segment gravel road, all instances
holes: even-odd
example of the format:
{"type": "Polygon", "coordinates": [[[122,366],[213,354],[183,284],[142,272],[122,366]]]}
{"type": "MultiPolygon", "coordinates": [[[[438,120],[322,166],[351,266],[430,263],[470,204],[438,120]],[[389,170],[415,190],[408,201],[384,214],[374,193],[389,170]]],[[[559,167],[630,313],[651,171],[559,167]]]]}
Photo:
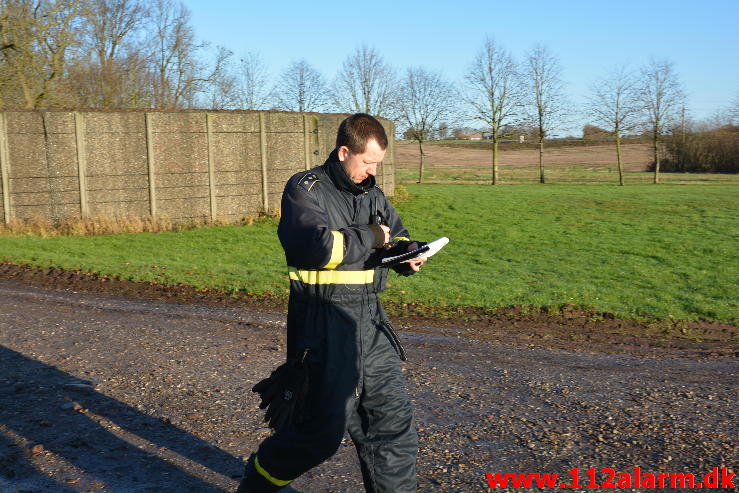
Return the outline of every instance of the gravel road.
{"type": "MultiPolygon", "coordinates": [[[[257,408],[257,398],[248,389],[284,359],[284,315],[232,307],[168,303],[35,287],[16,281],[0,281],[0,492],[209,492],[234,491],[243,468],[242,459],[268,434],[257,408]]],[[[739,364],[733,355],[710,358],[692,358],[667,350],[647,356],[589,351],[587,347],[556,348],[461,337],[459,329],[425,327],[402,334],[410,360],[404,366],[415,408],[421,443],[418,466],[419,491],[487,491],[486,472],[566,472],[575,467],[611,468],[629,473],[635,465],[647,472],[690,472],[701,476],[715,466],[737,470],[737,400],[739,364]]],[[[307,492],[363,492],[354,449],[348,438],[333,459],[293,482],[297,490],[307,492]]]]}

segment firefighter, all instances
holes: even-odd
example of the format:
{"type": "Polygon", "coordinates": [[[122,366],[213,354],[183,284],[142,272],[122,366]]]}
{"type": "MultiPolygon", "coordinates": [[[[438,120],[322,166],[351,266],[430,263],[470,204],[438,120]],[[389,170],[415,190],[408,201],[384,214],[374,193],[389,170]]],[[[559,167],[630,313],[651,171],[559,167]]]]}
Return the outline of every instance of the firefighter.
{"type": "MultiPolygon", "coordinates": [[[[284,249],[289,271],[290,289],[287,324],[287,360],[300,360],[306,373],[307,391],[299,414],[261,443],[257,452],[250,457],[238,493],[288,491],[292,480],[331,457],[337,450],[347,429],[357,450],[366,492],[404,493],[416,491],[417,434],[400,364],[404,352],[377,296],[385,287],[388,269],[380,266],[381,258],[387,255],[389,245],[395,245],[394,251],[416,248],[395,210],[375,183],[377,167],[384,157],[388,142],[385,132],[379,121],[369,115],[359,113],[349,117],[340,124],[334,149],[324,164],[293,176],[284,189],[278,235],[284,249]]],[[[415,259],[394,267],[402,276],[417,273],[426,259],[415,259]]]]}

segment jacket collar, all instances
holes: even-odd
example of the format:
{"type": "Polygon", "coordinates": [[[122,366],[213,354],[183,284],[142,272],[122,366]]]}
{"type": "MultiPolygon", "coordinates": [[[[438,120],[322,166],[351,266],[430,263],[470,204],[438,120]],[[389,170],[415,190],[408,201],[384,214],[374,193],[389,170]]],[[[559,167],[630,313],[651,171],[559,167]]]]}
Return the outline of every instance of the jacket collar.
{"type": "Polygon", "coordinates": [[[338,189],[348,192],[356,196],[362,194],[369,192],[375,186],[376,182],[375,177],[370,174],[367,179],[357,184],[350,179],[339,160],[337,149],[334,149],[329,156],[324,165],[330,178],[338,189]]]}

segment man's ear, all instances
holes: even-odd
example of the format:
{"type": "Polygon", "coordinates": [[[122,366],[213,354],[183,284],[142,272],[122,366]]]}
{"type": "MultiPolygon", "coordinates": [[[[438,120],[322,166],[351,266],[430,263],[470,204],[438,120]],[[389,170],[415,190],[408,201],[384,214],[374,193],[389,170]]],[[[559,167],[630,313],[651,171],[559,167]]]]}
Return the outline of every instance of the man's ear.
{"type": "Polygon", "coordinates": [[[347,146],[340,146],[337,151],[339,161],[343,163],[343,162],[347,160],[349,152],[349,150],[347,146]]]}

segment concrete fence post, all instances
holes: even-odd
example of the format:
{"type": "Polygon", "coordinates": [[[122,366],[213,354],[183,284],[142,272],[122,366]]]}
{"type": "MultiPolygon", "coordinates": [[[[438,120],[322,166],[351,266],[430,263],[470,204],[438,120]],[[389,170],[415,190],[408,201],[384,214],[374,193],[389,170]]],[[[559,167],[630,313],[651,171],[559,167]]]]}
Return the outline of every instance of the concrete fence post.
{"type": "MultiPolygon", "coordinates": [[[[394,138],[395,128],[393,124],[388,133],[390,137],[388,140],[388,148],[385,157],[387,161],[392,161],[394,169],[395,161],[395,140],[394,138]]],[[[394,195],[394,189],[389,191],[387,187],[388,181],[387,182],[388,175],[387,170],[384,160],[382,166],[382,189],[389,195],[394,195]]]]}
{"type": "Polygon", "coordinates": [[[85,123],[84,116],[79,112],[74,112],[75,132],[77,158],[79,185],[80,207],[80,213],[83,218],[89,217],[88,197],[87,192],[87,166],[85,140],[85,123]]]}
{"type": "Polygon", "coordinates": [[[213,132],[212,128],[214,115],[210,113],[206,113],[206,124],[207,140],[208,162],[209,187],[210,209],[210,215],[211,221],[215,221],[217,217],[216,190],[215,177],[215,155],[213,137],[213,132]]]}
{"type": "Polygon", "coordinates": [[[9,171],[10,167],[8,146],[7,131],[7,124],[6,115],[4,112],[0,112],[0,171],[3,196],[4,214],[4,220],[6,224],[10,223],[12,216],[12,212],[10,206],[10,198],[9,171]]]}
{"type": "Polygon", "coordinates": [[[304,146],[304,151],[305,169],[308,170],[312,168],[311,163],[310,140],[309,117],[307,114],[303,114],[304,146]]]}
{"type": "Polygon", "coordinates": [[[387,187],[386,184],[387,184],[386,177],[386,164],[384,160],[381,164],[382,168],[381,185],[382,190],[385,191],[387,187]]]}
{"type": "Polygon", "coordinates": [[[266,153],[267,149],[267,140],[265,120],[265,114],[261,112],[259,113],[260,133],[260,148],[261,162],[262,184],[263,204],[264,214],[269,214],[268,184],[268,178],[267,157],[266,153]]]}
{"type": "Polygon", "coordinates": [[[144,113],[145,119],[146,134],[147,152],[147,163],[149,187],[150,214],[154,219],[157,215],[156,202],[155,177],[155,160],[153,138],[153,130],[151,118],[151,114],[148,112],[144,113]]]}

